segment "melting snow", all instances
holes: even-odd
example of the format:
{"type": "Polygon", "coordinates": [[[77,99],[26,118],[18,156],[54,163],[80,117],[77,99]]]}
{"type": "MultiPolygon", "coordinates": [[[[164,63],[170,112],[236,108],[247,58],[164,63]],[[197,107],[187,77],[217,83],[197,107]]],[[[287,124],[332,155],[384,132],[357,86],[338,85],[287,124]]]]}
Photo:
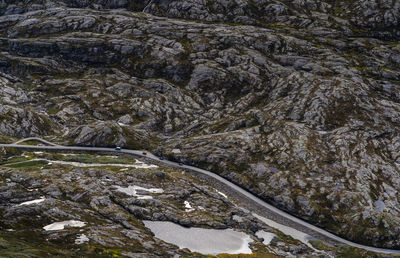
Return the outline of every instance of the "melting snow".
{"type": "Polygon", "coordinates": [[[243,217],[237,215],[233,215],[232,219],[235,220],[235,221],[240,223],[243,222],[243,217]]]}
{"type": "Polygon", "coordinates": [[[219,191],[216,192],[225,198],[228,198],[227,195],[226,195],[223,193],[219,191]]]}
{"type": "Polygon", "coordinates": [[[89,238],[84,234],[83,234],[79,235],[79,237],[75,240],[75,244],[81,244],[85,243],[89,241],[89,238]]]}
{"type": "Polygon", "coordinates": [[[95,156],[101,158],[102,157],[116,159],[120,157],[118,156],[114,156],[106,155],[108,156],[100,155],[95,156]]]}
{"type": "Polygon", "coordinates": [[[186,207],[185,212],[190,212],[195,210],[190,204],[188,201],[184,201],[185,207],[185,209],[186,207]]]}
{"type": "Polygon", "coordinates": [[[60,230],[65,229],[63,228],[67,226],[72,227],[83,227],[87,224],[84,222],[73,220],[67,220],[69,221],[57,222],[53,223],[42,228],[45,229],[47,231],[58,230],[60,230]]]}
{"type": "Polygon", "coordinates": [[[138,189],[139,191],[143,191],[151,193],[163,193],[164,191],[163,189],[159,188],[146,188],[133,185],[135,186],[129,186],[125,188],[123,187],[118,186],[114,186],[117,190],[126,194],[132,196],[138,197],[138,199],[151,199],[154,197],[147,195],[141,195],[137,193],[138,189]]]}
{"type": "Polygon", "coordinates": [[[151,164],[151,165],[145,163],[138,160],[136,160],[136,165],[133,165],[137,168],[158,168],[158,166],[156,165],[151,164]]]}
{"type": "Polygon", "coordinates": [[[256,234],[257,237],[262,238],[264,239],[263,244],[268,245],[269,245],[272,240],[276,235],[274,233],[263,231],[265,230],[259,230],[261,231],[257,231],[256,234]]]}
{"type": "Polygon", "coordinates": [[[28,205],[40,203],[44,201],[45,201],[46,198],[45,197],[41,197],[40,199],[33,200],[25,202],[18,204],[18,206],[24,205],[28,205]]]}

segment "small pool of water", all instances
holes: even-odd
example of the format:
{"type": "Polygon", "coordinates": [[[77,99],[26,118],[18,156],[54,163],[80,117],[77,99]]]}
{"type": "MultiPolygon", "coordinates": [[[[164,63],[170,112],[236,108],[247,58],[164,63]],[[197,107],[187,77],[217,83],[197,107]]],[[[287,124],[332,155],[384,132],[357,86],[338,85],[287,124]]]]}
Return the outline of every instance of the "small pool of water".
{"type": "Polygon", "coordinates": [[[254,241],[248,235],[242,232],[235,231],[231,229],[220,230],[197,228],[187,228],[171,222],[161,221],[143,221],[146,227],[147,227],[154,233],[156,237],[166,242],[176,245],[180,248],[187,248],[193,252],[197,252],[204,254],[216,255],[221,253],[236,254],[251,254],[252,252],[248,244],[254,241]]]}

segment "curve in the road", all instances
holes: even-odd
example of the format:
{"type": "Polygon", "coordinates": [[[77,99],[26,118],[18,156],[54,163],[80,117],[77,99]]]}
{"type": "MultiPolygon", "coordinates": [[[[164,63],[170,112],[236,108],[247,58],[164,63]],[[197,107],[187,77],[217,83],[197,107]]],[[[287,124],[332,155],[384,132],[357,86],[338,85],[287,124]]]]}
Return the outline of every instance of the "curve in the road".
{"type": "MultiPolygon", "coordinates": [[[[112,148],[94,147],[63,146],[53,144],[50,146],[36,146],[12,144],[0,144],[0,147],[10,147],[26,149],[54,150],[77,151],[111,152],[131,154],[140,156],[155,160],[158,162],[177,167],[187,169],[204,174],[219,181],[233,190],[241,194],[269,210],[281,216],[305,227],[329,238],[338,242],[351,246],[370,251],[379,253],[400,255],[400,250],[380,248],[358,244],[342,238],[331,233],[323,229],[317,227],[309,223],[291,215],[267,203],[246,190],[236,185],[222,177],[209,171],[199,168],[187,165],[179,165],[178,163],[167,160],[161,160],[156,156],[148,152],[145,156],[142,151],[136,150],[130,150],[126,149],[118,150],[112,148]]],[[[34,138],[35,140],[40,138],[34,138]]],[[[43,140],[42,142],[48,142],[43,140]]]]}
{"type": "Polygon", "coordinates": [[[13,143],[15,145],[17,145],[24,142],[31,141],[37,141],[50,146],[61,146],[56,144],[55,144],[51,142],[45,140],[37,137],[31,137],[29,138],[25,138],[13,143]]]}

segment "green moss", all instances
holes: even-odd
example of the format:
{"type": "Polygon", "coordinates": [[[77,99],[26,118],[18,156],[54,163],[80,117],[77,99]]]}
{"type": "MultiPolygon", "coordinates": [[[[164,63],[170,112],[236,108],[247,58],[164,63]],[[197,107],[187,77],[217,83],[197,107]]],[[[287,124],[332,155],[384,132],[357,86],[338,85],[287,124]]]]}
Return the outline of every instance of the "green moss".
{"type": "Polygon", "coordinates": [[[280,231],[278,231],[277,234],[280,240],[288,244],[299,244],[299,242],[300,241],[296,240],[290,236],[285,234],[280,231]]]}
{"type": "Polygon", "coordinates": [[[128,1],[128,4],[127,9],[135,11],[140,11],[135,13],[135,14],[142,15],[147,15],[141,11],[145,8],[145,7],[148,2],[147,0],[136,0],[134,1],[128,1]]]}
{"type": "Polygon", "coordinates": [[[91,164],[89,163],[110,164],[132,164],[136,163],[134,159],[127,158],[125,157],[119,156],[115,158],[107,156],[100,155],[82,154],[67,156],[59,154],[48,154],[48,158],[53,160],[57,160],[69,162],[75,162],[91,164]]]}
{"type": "Polygon", "coordinates": [[[13,168],[26,169],[30,170],[34,169],[34,170],[39,168],[40,167],[47,165],[49,163],[46,161],[29,161],[28,159],[28,161],[15,164],[5,165],[8,167],[13,168]]]}
{"type": "Polygon", "coordinates": [[[336,257],[341,258],[352,258],[354,257],[361,258],[365,257],[366,258],[376,257],[380,257],[380,255],[360,249],[346,245],[344,246],[339,248],[336,257]]]}
{"type": "Polygon", "coordinates": [[[29,141],[25,141],[18,144],[23,145],[31,145],[36,146],[42,143],[38,142],[40,141],[31,140],[29,141]]]}
{"type": "Polygon", "coordinates": [[[43,237],[39,235],[39,233],[32,231],[22,232],[0,232],[0,256],[3,257],[72,257],[120,257],[122,252],[117,249],[86,245],[76,246],[71,246],[65,243],[59,244],[46,241],[43,241],[43,237]]]}
{"type": "Polygon", "coordinates": [[[220,121],[220,122],[215,124],[210,127],[210,130],[214,133],[220,133],[224,132],[224,130],[228,127],[231,122],[229,119],[225,119],[227,120],[220,121]]]}
{"type": "Polygon", "coordinates": [[[336,6],[331,9],[332,10],[332,14],[335,16],[342,17],[346,15],[346,10],[342,7],[340,6],[336,6]]]}
{"type": "Polygon", "coordinates": [[[4,159],[4,160],[0,162],[0,165],[5,165],[14,163],[27,161],[33,158],[20,156],[16,156],[14,157],[10,157],[10,159],[4,159]]]}
{"type": "Polygon", "coordinates": [[[363,73],[363,72],[367,71],[368,67],[362,66],[351,66],[348,68],[353,68],[363,73]]]}
{"type": "Polygon", "coordinates": [[[16,138],[9,136],[1,134],[0,135],[0,143],[4,144],[8,144],[12,143],[16,141],[16,138]]]}
{"type": "Polygon", "coordinates": [[[47,108],[47,113],[50,115],[55,114],[62,110],[62,108],[55,105],[53,105],[47,108]]]}
{"type": "Polygon", "coordinates": [[[190,40],[186,37],[179,39],[178,42],[181,43],[181,44],[187,52],[192,52],[192,46],[190,40]]]}
{"type": "Polygon", "coordinates": [[[327,245],[321,241],[319,240],[309,240],[309,243],[315,248],[319,250],[325,251],[329,251],[333,250],[333,247],[327,245]]]}

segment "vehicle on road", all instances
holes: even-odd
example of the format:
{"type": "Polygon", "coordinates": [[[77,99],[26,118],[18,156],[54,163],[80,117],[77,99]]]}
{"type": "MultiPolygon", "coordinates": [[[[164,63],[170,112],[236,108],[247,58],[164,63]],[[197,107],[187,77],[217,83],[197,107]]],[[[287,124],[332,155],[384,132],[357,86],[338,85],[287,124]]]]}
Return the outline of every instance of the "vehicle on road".
{"type": "Polygon", "coordinates": [[[179,162],[178,164],[179,166],[183,166],[183,163],[179,162]]]}
{"type": "Polygon", "coordinates": [[[143,155],[147,155],[147,152],[142,152],[143,155]]]}
{"type": "Polygon", "coordinates": [[[164,160],[164,157],[159,157],[160,160],[164,160]]]}
{"type": "Polygon", "coordinates": [[[121,147],[118,146],[114,149],[117,151],[121,151],[121,147]]]}

